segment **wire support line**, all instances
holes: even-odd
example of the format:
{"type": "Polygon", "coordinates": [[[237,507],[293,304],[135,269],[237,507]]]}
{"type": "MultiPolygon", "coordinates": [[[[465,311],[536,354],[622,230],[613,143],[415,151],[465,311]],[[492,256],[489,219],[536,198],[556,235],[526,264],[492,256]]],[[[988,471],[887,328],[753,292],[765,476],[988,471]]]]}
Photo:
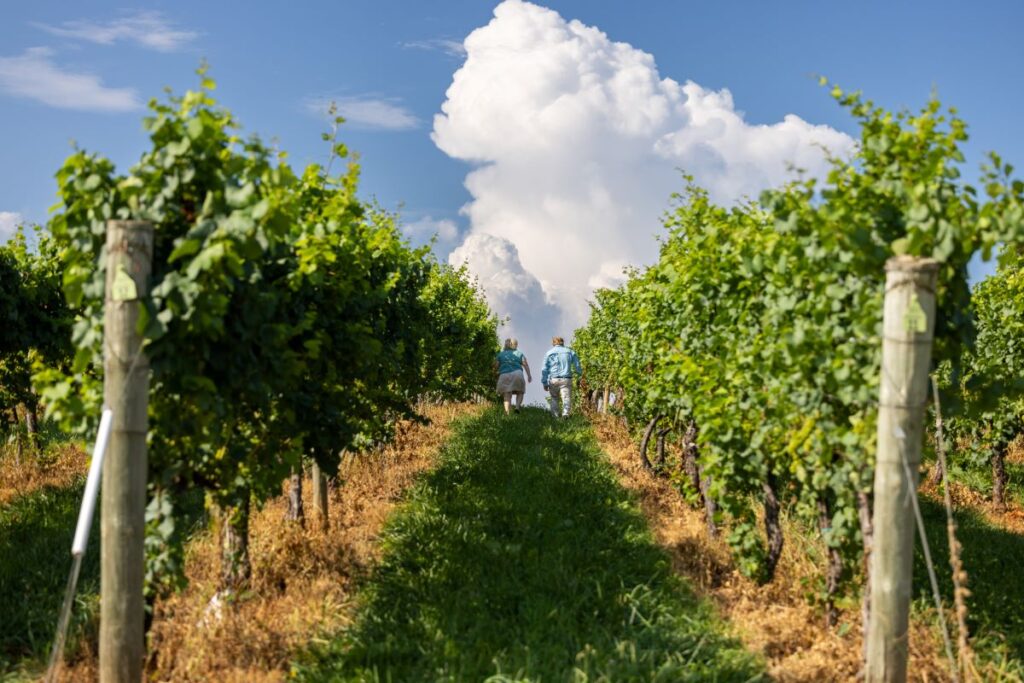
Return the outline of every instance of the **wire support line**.
{"type": "Polygon", "coordinates": [[[931,586],[933,597],[947,656],[949,660],[953,683],[959,683],[959,675],[955,659],[936,574],[925,530],[924,520],[921,512],[914,478],[909,461],[902,447],[900,447],[901,458],[908,484],[907,495],[912,506],[925,560],[931,586]]]}
{"type": "Polygon", "coordinates": [[[926,401],[919,404],[906,404],[892,403],[874,402],[870,404],[878,407],[882,407],[899,410],[922,410],[926,408],[929,403],[926,401]]]}
{"type": "Polygon", "coordinates": [[[947,467],[945,438],[938,385],[933,375],[931,382],[936,418],[936,452],[942,477],[944,506],[947,520],[947,538],[950,554],[950,564],[954,589],[954,606],[957,619],[958,637],[957,641],[959,662],[958,671],[964,674],[965,678],[969,681],[977,677],[977,673],[973,667],[973,654],[969,642],[966,597],[970,594],[963,582],[966,577],[960,554],[960,545],[956,537],[957,525],[954,516],[947,467]]]}
{"type": "Polygon", "coordinates": [[[886,342],[895,344],[911,346],[926,345],[931,345],[934,340],[930,337],[924,337],[909,339],[886,336],[881,337],[881,339],[886,342]]]}
{"type": "Polygon", "coordinates": [[[918,283],[913,277],[904,279],[884,288],[884,293],[887,294],[893,291],[903,288],[911,288],[929,293],[935,296],[936,294],[936,288],[918,283]]]}

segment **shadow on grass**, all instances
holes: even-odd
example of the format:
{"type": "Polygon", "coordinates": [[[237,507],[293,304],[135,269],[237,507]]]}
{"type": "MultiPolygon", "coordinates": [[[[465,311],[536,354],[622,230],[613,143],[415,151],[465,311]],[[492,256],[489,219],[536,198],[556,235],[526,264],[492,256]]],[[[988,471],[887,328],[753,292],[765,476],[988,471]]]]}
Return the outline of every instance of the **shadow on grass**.
{"type": "MultiPolygon", "coordinates": [[[[71,564],[70,551],[85,479],[69,488],[47,487],[16,499],[0,509],[0,666],[0,673],[24,666],[42,666],[49,654],[71,564]]],[[[99,527],[95,524],[81,571],[69,635],[69,651],[73,651],[76,639],[93,628],[98,607],[99,573],[99,527]]]]}
{"type": "MultiPolygon", "coordinates": [[[[70,487],[45,487],[15,499],[0,509],[0,680],[7,672],[18,671],[29,675],[44,668],[48,660],[72,561],[70,552],[85,482],[84,476],[70,487]]],[[[83,639],[95,645],[98,629],[99,599],[100,530],[98,502],[75,596],[65,653],[69,658],[78,652],[83,639]]],[[[193,531],[202,527],[205,522],[202,492],[192,491],[177,500],[183,526],[193,531]]]]}
{"type": "MultiPolygon", "coordinates": [[[[960,509],[955,512],[958,529],[957,537],[963,547],[962,556],[972,596],[968,599],[969,620],[968,624],[971,635],[1006,651],[1007,656],[1024,661],[1024,583],[1019,579],[1024,567],[1024,536],[992,526],[979,513],[966,509],[960,509]]],[[[945,511],[942,504],[931,500],[921,499],[922,513],[942,594],[950,604],[953,590],[949,561],[945,511]]],[[[914,580],[916,597],[930,605],[932,600],[924,559],[919,542],[915,550],[914,580]]]]}
{"type": "Polygon", "coordinates": [[[407,503],[390,519],[383,536],[384,558],[363,588],[356,624],[338,639],[307,654],[294,671],[306,680],[435,681],[526,680],[540,681],[759,680],[761,663],[725,636],[710,610],[671,572],[668,557],[654,544],[642,516],[617,482],[583,420],[555,421],[538,408],[507,418],[494,411],[461,426],[446,449],[440,467],[419,483],[407,503]]]}

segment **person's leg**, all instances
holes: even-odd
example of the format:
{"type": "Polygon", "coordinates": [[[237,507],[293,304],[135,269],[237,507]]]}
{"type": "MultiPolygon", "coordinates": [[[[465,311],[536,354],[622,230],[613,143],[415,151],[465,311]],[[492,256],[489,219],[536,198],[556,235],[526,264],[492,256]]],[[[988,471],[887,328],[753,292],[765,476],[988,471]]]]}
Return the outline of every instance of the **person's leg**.
{"type": "Polygon", "coordinates": [[[522,409],[524,397],[524,392],[515,392],[516,406],[516,410],[522,409]]]}
{"type": "Polygon", "coordinates": [[[571,379],[566,379],[560,388],[560,395],[562,406],[562,413],[563,417],[569,417],[571,406],[571,379]]]}
{"type": "Polygon", "coordinates": [[[507,392],[503,394],[504,410],[506,415],[510,414],[512,394],[507,392]]]}
{"type": "Polygon", "coordinates": [[[548,386],[549,394],[548,404],[550,412],[556,417],[558,417],[560,413],[559,406],[559,396],[560,396],[558,387],[551,381],[548,386]]]}

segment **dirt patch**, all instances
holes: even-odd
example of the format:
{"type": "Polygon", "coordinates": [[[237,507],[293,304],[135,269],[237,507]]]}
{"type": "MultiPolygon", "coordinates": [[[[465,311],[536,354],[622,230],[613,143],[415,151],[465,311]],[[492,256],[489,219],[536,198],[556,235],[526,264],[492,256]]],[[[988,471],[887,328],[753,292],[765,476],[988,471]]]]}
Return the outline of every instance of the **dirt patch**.
{"type": "Polygon", "coordinates": [[[68,488],[88,472],[89,456],[79,444],[65,443],[47,448],[46,452],[41,454],[30,452],[23,453],[20,458],[16,458],[12,448],[5,448],[0,459],[0,506],[8,504],[17,497],[30,494],[45,487],[68,488]]]}
{"type": "MultiPolygon", "coordinates": [[[[770,676],[776,681],[854,681],[861,667],[861,620],[859,608],[847,609],[840,614],[839,627],[831,630],[824,626],[823,610],[808,599],[808,593],[823,582],[821,569],[810,558],[825,555],[820,539],[794,530],[792,521],[786,522],[786,541],[773,583],[761,586],[742,576],[736,568],[724,543],[708,536],[702,512],[689,507],[668,481],[652,476],[640,466],[636,450],[620,420],[596,414],[592,420],[599,440],[615,467],[624,486],[635,493],[659,543],[670,552],[675,569],[717,605],[719,612],[746,646],[764,656],[770,676]]],[[[932,629],[926,624],[913,623],[909,668],[911,680],[928,681],[948,680],[948,671],[932,629]]]]}
{"type": "MultiPolygon", "coordinates": [[[[430,425],[402,424],[394,442],[382,451],[345,460],[337,483],[329,491],[329,528],[323,531],[313,516],[310,480],[303,485],[306,527],[285,521],[286,498],[279,496],[251,515],[250,546],[253,573],[250,589],[220,611],[220,619],[212,617],[207,607],[217,590],[219,563],[216,529],[212,529],[191,541],[187,550],[188,589],[158,604],[147,646],[147,679],[158,681],[217,681],[221,683],[279,681],[287,679],[289,664],[297,652],[343,628],[350,621],[355,579],[365,574],[379,556],[377,539],[385,519],[420,473],[432,466],[455,418],[477,410],[476,406],[460,404],[425,408],[430,425]]],[[[96,680],[96,658],[89,653],[68,672],[69,680],[96,680]]]]}

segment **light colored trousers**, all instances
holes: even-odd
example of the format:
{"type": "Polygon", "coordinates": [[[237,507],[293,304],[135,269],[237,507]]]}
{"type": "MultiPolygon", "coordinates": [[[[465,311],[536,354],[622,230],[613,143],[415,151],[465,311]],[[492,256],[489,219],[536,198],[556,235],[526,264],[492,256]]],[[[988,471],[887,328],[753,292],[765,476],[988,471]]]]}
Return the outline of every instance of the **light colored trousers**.
{"type": "Polygon", "coordinates": [[[550,410],[556,417],[560,415],[568,416],[570,412],[572,379],[568,378],[551,378],[548,383],[548,389],[550,396],[548,401],[550,410]]]}

